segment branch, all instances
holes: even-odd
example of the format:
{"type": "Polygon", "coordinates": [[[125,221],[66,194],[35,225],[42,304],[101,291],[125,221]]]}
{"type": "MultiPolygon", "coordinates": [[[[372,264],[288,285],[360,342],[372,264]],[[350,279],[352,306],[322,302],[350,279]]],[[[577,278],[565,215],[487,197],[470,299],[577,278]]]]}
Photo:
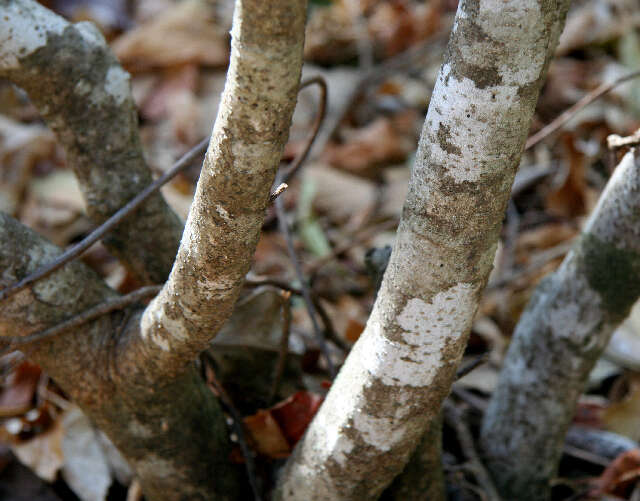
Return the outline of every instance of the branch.
{"type": "Polygon", "coordinates": [[[613,331],[627,315],[640,294],[637,277],[640,272],[640,152],[636,150],[626,154],[614,172],[585,228],[558,270],[538,286],[519,322],[513,337],[501,372],[499,384],[490,401],[483,424],[482,443],[492,474],[506,499],[515,495],[522,500],[545,499],[549,494],[549,482],[555,474],[562,451],[563,441],[589,373],[606,346],[613,331]]]}
{"type": "Polygon", "coordinates": [[[269,195],[286,141],[299,86],[306,5],[304,0],[269,2],[258,0],[242,0],[237,3],[234,14],[231,60],[224,92],[208,150],[176,261],[168,281],[163,289],[146,310],[142,320],[142,335],[137,341],[145,347],[134,351],[152,359],[164,369],[157,376],[165,378],[182,370],[187,362],[208,345],[230,313],[249,267],[259,235],[269,195]]]}
{"type": "Polygon", "coordinates": [[[460,2],[447,55],[433,93],[419,145],[395,245],[374,308],[365,329],[349,355],[317,414],[285,466],[275,496],[275,500],[314,499],[350,500],[375,499],[404,466],[423,433],[435,419],[455,377],[482,290],[490,273],[509,193],[529,129],[537,98],[568,9],[569,1],[508,0],[504,2],[460,2]]]}
{"type": "Polygon", "coordinates": [[[31,274],[16,282],[0,290],[0,302],[47,276],[84,253],[92,245],[101,239],[119,225],[123,220],[129,216],[152,195],[179,173],[189,167],[195,158],[204,152],[209,140],[203,140],[184,155],[164,174],[149,185],[126,204],[118,210],[102,224],[79,242],[69,248],[54,260],[46,264],[31,274]]]}
{"type": "MultiPolygon", "coordinates": [[[[3,19],[3,29],[0,35],[0,74],[25,90],[66,151],[68,162],[75,172],[86,201],[89,217],[98,225],[133,198],[152,181],[151,173],[145,162],[138,133],[137,114],[130,90],[129,75],[122,68],[95,26],[86,22],[71,24],[32,0],[1,0],[0,15],[3,19]]],[[[171,268],[182,232],[182,224],[159,194],[154,194],[136,215],[123,223],[103,242],[112,253],[123,260],[132,273],[143,282],[164,283],[171,268]]]]}
{"type": "MultiPolygon", "coordinates": [[[[120,364],[120,353],[129,349],[128,340],[139,336],[140,309],[132,311],[131,318],[116,310],[86,321],[85,315],[96,312],[104,306],[124,301],[127,296],[120,297],[83,263],[73,261],[27,290],[15,295],[2,304],[0,322],[0,342],[7,337],[26,339],[76,316],[77,323],[62,336],[49,336],[19,348],[44,369],[111,439],[135,469],[148,500],[160,501],[208,499],[228,501],[234,499],[238,480],[237,469],[228,463],[230,448],[224,417],[218,403],[193,367],[180,377],[155,383],[144,377],[146,367],[120,364]]],[[[12,282],[56,257],[62,251],[7,215],[0,213],[0,286],[12,282]]]]}

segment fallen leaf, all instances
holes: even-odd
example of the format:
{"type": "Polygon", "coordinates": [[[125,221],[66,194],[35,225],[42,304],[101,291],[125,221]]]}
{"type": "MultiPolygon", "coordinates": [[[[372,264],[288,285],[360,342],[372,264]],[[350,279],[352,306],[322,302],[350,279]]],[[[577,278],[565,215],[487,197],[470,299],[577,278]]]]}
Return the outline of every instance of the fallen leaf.
{"type": "Polygon", "coordinates": [[[257,452],[268,457],[275,459],[285,458],[291,453],[291,448],[287,440],[283,434],[280,426],[274,418],[269,410],[260,410],[256,414],[244,418],[244,424],[250,435],[257,452]]]}
{"type": "Polygon", "coordinates": [[[366,126],[352,132],[343,144],[330,143],[325,152],[324,159],[332,166],[343,169],[362,175],[371,176],[376,174],[376,169],[382,165],[386,165],[403,162],[409,153],[415,149],[412,121],[406,119],[410,115],[415,118],[415,113],[410,110],[399,114],[392,119],[385,117],[378,118],[366,126]]]}
{"type": "Polygon", "coordinates": [[[121,63],[130,71],[140,71],[152,68],[174,66],[189,63],[214,66],[223,66],[227,64],[229,56],[228,37],[228,30],[217,17],[214,5],[204,0],[187,0],[173,4],[172,8],[163,12],[146,23],[126,33],[114,41],[112,46],[121,63]]]}
{"type": "Polygon", "coordinates": [[[0,417],[17,416],[22,414],[29,410],[32,406],[34,397],[41,374],[41,368],[37,365],[28,361],[24,361],[11,373],[0,395],[0,417]]]}
{"type": "Polygon", "coordinates": [[[107,493],[112,482],[111,470],[99,441],[97,433],[90,421],[79,409],[75,407],[65,413],[62,419],[62,447],[64,462],[62,469],[62,476],[73,491],[82,501],[101,501],[106,499],[107,493]]]}
{"type": "Polygon", "coordinates": [[[256,413],[243,419],[244,423],[253,441],[255,449],[261,454],[276,459],[284,458],[288,456],[305,431],[323,401],[323,397],[306,391],[298,391],[285,400],[266,410],[260,410],[256,413]]]}
{"type": "Polygon", "coordinates": [[[632,488],[640,477],[640,449],[633,449],[622,453],[613,461],[609,465],[601,475],[594,482],[594,487],[590,494],[592,496],[602,496],[609,494],[621,496],[626,500],[630,488],[632,488]]]}
{"type": "Polygon", "coordinates": [[[65,461],[62,449],[62,443],[64,430],[59,418],[48,431],[37,435],[33,438],[24,442],[15,443],[11,445],[12,450],[21,463],[27,466],[39,477],[49,482],[53,482],[65,461]]]}
{"type": "Polygon", "coordinates": [[[565,158],[568,158],[569,166],[567,175],[563,184],[556,190],[551,193],[547,196],[545,205],[549,212],[556,215],[567,217],[576,217],[584,214],[586,210],[586,194],[587,186],[585,176],[585,155],[575,147],[573,137],[570,133],[563,136],[566,153],[565,158]]]}
{"type": "Polygon", "coordinates": [[[640,440],[640,376],[636,375],[629,378],[629,389],[627,394],[621,401],[612,403],[608,407],[604,412],[602,420],[605,426],[608,430],[628,437],[636,441],[640,440]]]}
{"type": "Polygon", "coordinates": [[[284,401],[271,408],[271,413],[280,426],[284,435],[287,439],[292,447],[302,438],[306,429],[322,403],[324,397],[305,391],[299,391],[284,401]]]}

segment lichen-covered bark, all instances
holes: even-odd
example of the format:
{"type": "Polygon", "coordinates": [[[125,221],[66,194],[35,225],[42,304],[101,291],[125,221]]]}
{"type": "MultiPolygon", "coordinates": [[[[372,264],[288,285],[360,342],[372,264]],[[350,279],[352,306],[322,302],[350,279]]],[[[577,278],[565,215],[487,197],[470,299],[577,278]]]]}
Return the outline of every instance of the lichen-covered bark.
{"type": "Polygon", "coordinates": [[[315,418],[284,469],[276,495],[277,500],[348,500],[375,499],[401,470],[427,427],[437,417],[442,401],[448,393],[467,338],[480,293],[491,268],[502,219],[542,81],[568,8],[568,0],[461,0],[446,58],[439,74],[428,111],[392,256],[367,327],[354,347],[315,418]]]}
{"type": "MultiPolygon", "coordinates": [[[[32,0],[0,0],[0,74],[25,90],[66,151],[67,159],[77,176],[86,201],[89,215],[94,222],[101,223],[151,182],[151,174],[145,162],[138,133],[137,114],[130,90],[129,75],[122,68],[95,26],[86,22],[71,24],[32,0]]],[[[121,223],[103,242],[143,282],[161,283],[166,280],[174,260],[182,231],[182,224],[159,194],[155,194],[133,215],[121,223]]]]}
{"type": "Polygon", "coordinates": [[[565,435],[573,415],[578,398],[584,389],[589,372],[606,345],[614,328],[626,317],[640,293],[640,156],[637,150],[627,154],[618,166],[601,197],[581,236],[556,272],[544,280],[536,290],[518,324],[501,373],[498,387],[492,396],[482,427],[482,444],[491,472],[506,499],[539,501],[548,499],[550,494],[549,482],[556,473],[565,435]]]}
{"type": "MultiPolygon", "coordinates": [[[[27,355],[41,365],[55,380],[109,436],[135,469],[141,481],[145,495],[150,501],[215,500],[237,500],[238,473],[228,460],[230,447],[222,413],[216,400],[193,368],[177,379],[146,380],[138,369],[119,362],[122,352],[122,343],[127,337],[138,335],[140,308],[125,325],[123,312],[114,312],[53,338],[24,348],[27,355]]],[[[25,336],[56,324],[116,294],[82,263],[75,262],[67,265],[28,289],[21,291],[1,304],[0,336],[25,336]]],[[[5,214],[0,213],[0,288],[23,277],[58,255],[60,250],[5,214]]]]}
{"type": "Polygon", "coordinates": [[[234,13],[231,60],[226,83],[210,144],[201,173],[176,262],[164,288],[147,309],[142,320],[142,336],[129,348],[137,364],[144,361],[153,371],[175,374],[201,350],[205,348],[229,315],[250,265],[262,224],[271,186],[286,142],[299,85],[306,10],[306,0],[239,0],[234,13]]]}

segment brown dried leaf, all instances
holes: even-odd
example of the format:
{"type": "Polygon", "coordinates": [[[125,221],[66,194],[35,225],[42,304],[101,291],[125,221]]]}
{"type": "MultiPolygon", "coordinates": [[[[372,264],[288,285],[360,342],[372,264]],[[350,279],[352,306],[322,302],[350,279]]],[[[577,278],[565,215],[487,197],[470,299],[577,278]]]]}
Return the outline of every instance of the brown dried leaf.
{"type": "Polygon", "coordinates": [[[640,440],[640,376],[635,376],[630,379],[630,385],[629,390],[626,396],[623,400],[610,404],[603,414],[603,420],[605,427],[609,430],[628,437],[636,441],[640,440]]]}
{"type": "Polygon", "coordinates": [[[256,414],[244,418],[244,424],[251,437],[254,446],[258,453],[274,459],[287,458],[291,451],[291,448],[278,423],[273,417],[269,410],[260,410],[256,414]]]}
{"type": "Polygon", "coordinates": [[[392,119],[381,117],[364,127],[353,132],[346,142],[342,144],[328,144],[325,154],[326,161],[335,167],[341,168],[362,175],[371,175],[376,173],[376,168],[382,165],[402,162],[415,147],[413,135],[413,119],[415,115],[413,111],[407,111],[397,115],[392,119]]]}
{"type": "Polygon", "coordinates": [[[635,485],[640,476],[640,449],[633,449],[622,453],[615,459],[595,481],[593,490],[590,493],[591,496],[603,496],[607,494],[622,496],[626,499],[629,489],[635,485]]]}
{"type": "Polygon", "coordinates": [[[209,2],[202,0],[186,0],[175,4],[173,8],[160,14],[141,26],[126,33],[113,42],[113,49],[124,66],[130,71],[139,71],[153,68],[174,66],[189,63],[214,66],[224,66],[228,63],[229,54],[227,29],[223,27],[217,18],[214,6],[209,2]]]}
{"type": "Polygon", "coordinates": [[[31,408],[33,400],[41,374],[41,368],[37,365],[28,361],[24,361],[11,373],[5,386],[0,394],[0,416],[17,416],[23,414],[31,408]]]}

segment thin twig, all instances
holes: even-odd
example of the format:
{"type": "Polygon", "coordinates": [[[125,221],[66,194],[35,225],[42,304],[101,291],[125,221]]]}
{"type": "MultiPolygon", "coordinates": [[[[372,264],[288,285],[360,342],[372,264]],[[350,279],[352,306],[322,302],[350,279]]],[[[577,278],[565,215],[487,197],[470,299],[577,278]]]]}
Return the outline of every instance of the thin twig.
{"type": "Polygon", "coordinates": [[[535,134],[528,138],[525,147],[526,151],[537,144],[564,125],[581,110],[590,104],[606,94],[622,83],[640,76],[640,70],[632,72],[617,79],[610,83],[602,84],[592,91],[587,94],[550,123],[535,134]]]}
{"type": "Polygon", "coordinates": [[[445,417],[447,423],[455,429],[459,442],[464,454],[471,464],[477,481],[482,487],[491,501],[500,501],[501,498],[489,474],[481,460],[475,446],[473,437],[466,423],[466,408],[460,409],[455,405],[449,401],[445,401],[444,405],[445,417]]]}
{"type": "Polygon", "coordinates": [[[139,288],[128,294],[107,299],[95,306],[83,311],[64,321],[42,331],[22,337],[18,336],[8,337],[0,337],[0,342],[9,344],[11,348],[28,344],[57,336],[61,333],[89,322],[113,311],[124,308],[145,298],[156,295],[161,289],[161,286],[153,285],[139,288]]]}
{"type": "Polygon", "coordinates": [[[289,342],[291,327],[291,307],[290,303],[291,291],[281,291],[282,301],[282,334],[280,344],[279,354],[276,366],[274,372],[274,376],[271,390],[269,396],[269,402],[273,403],[279,388],[286,364],[289,347],[289,342]]]}
{"type": "Polygon", "coordinates": [[[316,118],[313,125],[312,131],[309,136],[306,144],[304,148],[293,161],[281,177],[280,183],[288,183],[293,177],[307,158],[316,139],[321,126],[326,116],[328,88],[326,81],[322,76],[318,75],[305,80],[300,85],[299,90],[312,85],[318,85],[320,89],[320,101],[316,118]]]}
{"type": "Polygon", "coordinates": [[[471,372],[479,366],[485,363],[489,360],[489,353],[484,353],[466,364],[458,368],[456,375],[456,381],[462,378],[471,372]]]}
{"type": "Polygon", "coordinates": [[[155,192],[172,179],[180,172],[189,167],[194,160],[205,151],[209,141],[209,138],[203,140],[184,155],[163,175],[148,186],[82,240],[61,254],[57,258],[21,280],[0,291],[0,301],[4,300],[50,274],[72,260],[79,256],[92,245],[106,235],[124,219],[132,213],[155,192]]]}
{"type": "Polygon", "coordinates": [[[383,231],[395,228],[398,224],[398,219],[392,219],[376,225],[360,229],[347,241],[342,244],[336,246],[332,249],[331,253],[326,256],[321,257],[305,266],[305,271],[310,275],[314,275],[322,267],[340,255],[350,250],[357,245],[369,240],[383,231]]]}
{"type": "Polygon", "coordinates": [[[248,445],[245,432],[243,417],[235,406],[232,400],[216,377],[214,369],[215,363],[208,353],[205,350],[201,355],[205,371],[205,379],[212,391],[220,400],[232,418],[235,432],[237,436],[237,440],[245,460],[246,471],[255,501],[262,501],[262,496],[258,484],[254,459],[252,452],[248,445]]]}
{"type": "Polygon", "coordinates": [[[311,320],[316,338],[322,352],[326,360],[328,370],[332,378],[336,375],[336,370],[331,358],[324,336],[318,324],[316,310],[312,300],[308,285],[306,283],[295,249],[292,238],[286,219],[283,206],[282,199],[278,198],[275,202],[276,213],[279,229],[285,239],[289,256],[294,268],[297,279],[300,283],[303,299],[311,320]]]}
{"type": "MultiPolygon", "coordinates": [[[[133,212],[154,193],[185,169],[200,155],[205,152],[209,142],[209,138],[205,138],[184,155],[164,174],[149,185],[82,240],[61,254],[57,258],[26,277],[0,291],[0,302],[47,276],[83,253],[92,245],[102,238],[133,212]]],[[[291,178],[302,163],[306,158],[326,113],[327,87],[324,77],[318,76],[307,80],[300,85],[300,89],[313,84],[319,85],[321,89],[321,102],[318,116],[314,125],[314,129],[304,150],[295,160],[284,177],[285,181],[291,178]]],[[[281,191],[272,193],[271,197],[276,198],[286,187],[284,181],[275,189],[281,191]]]]}
{"type": "MultiPolygon", "coordinates": [[[[334,327],[330,317],[324,306],[323,306],[317,293],[310,289],[312,301],[325,327],[325,332],[326,338],[330,340],[345,352],[349,351],[350,347],[343,339],[339,337],[334,327]]],[[[248,287],[256,287],[268,285],[276,287],[290,292],[299,296],[303,295],[302,289],[294,287],[283,281],[276,279],[269,278],[263,279],[252,279],[246,279],[244,285],[248,287]]]]}

